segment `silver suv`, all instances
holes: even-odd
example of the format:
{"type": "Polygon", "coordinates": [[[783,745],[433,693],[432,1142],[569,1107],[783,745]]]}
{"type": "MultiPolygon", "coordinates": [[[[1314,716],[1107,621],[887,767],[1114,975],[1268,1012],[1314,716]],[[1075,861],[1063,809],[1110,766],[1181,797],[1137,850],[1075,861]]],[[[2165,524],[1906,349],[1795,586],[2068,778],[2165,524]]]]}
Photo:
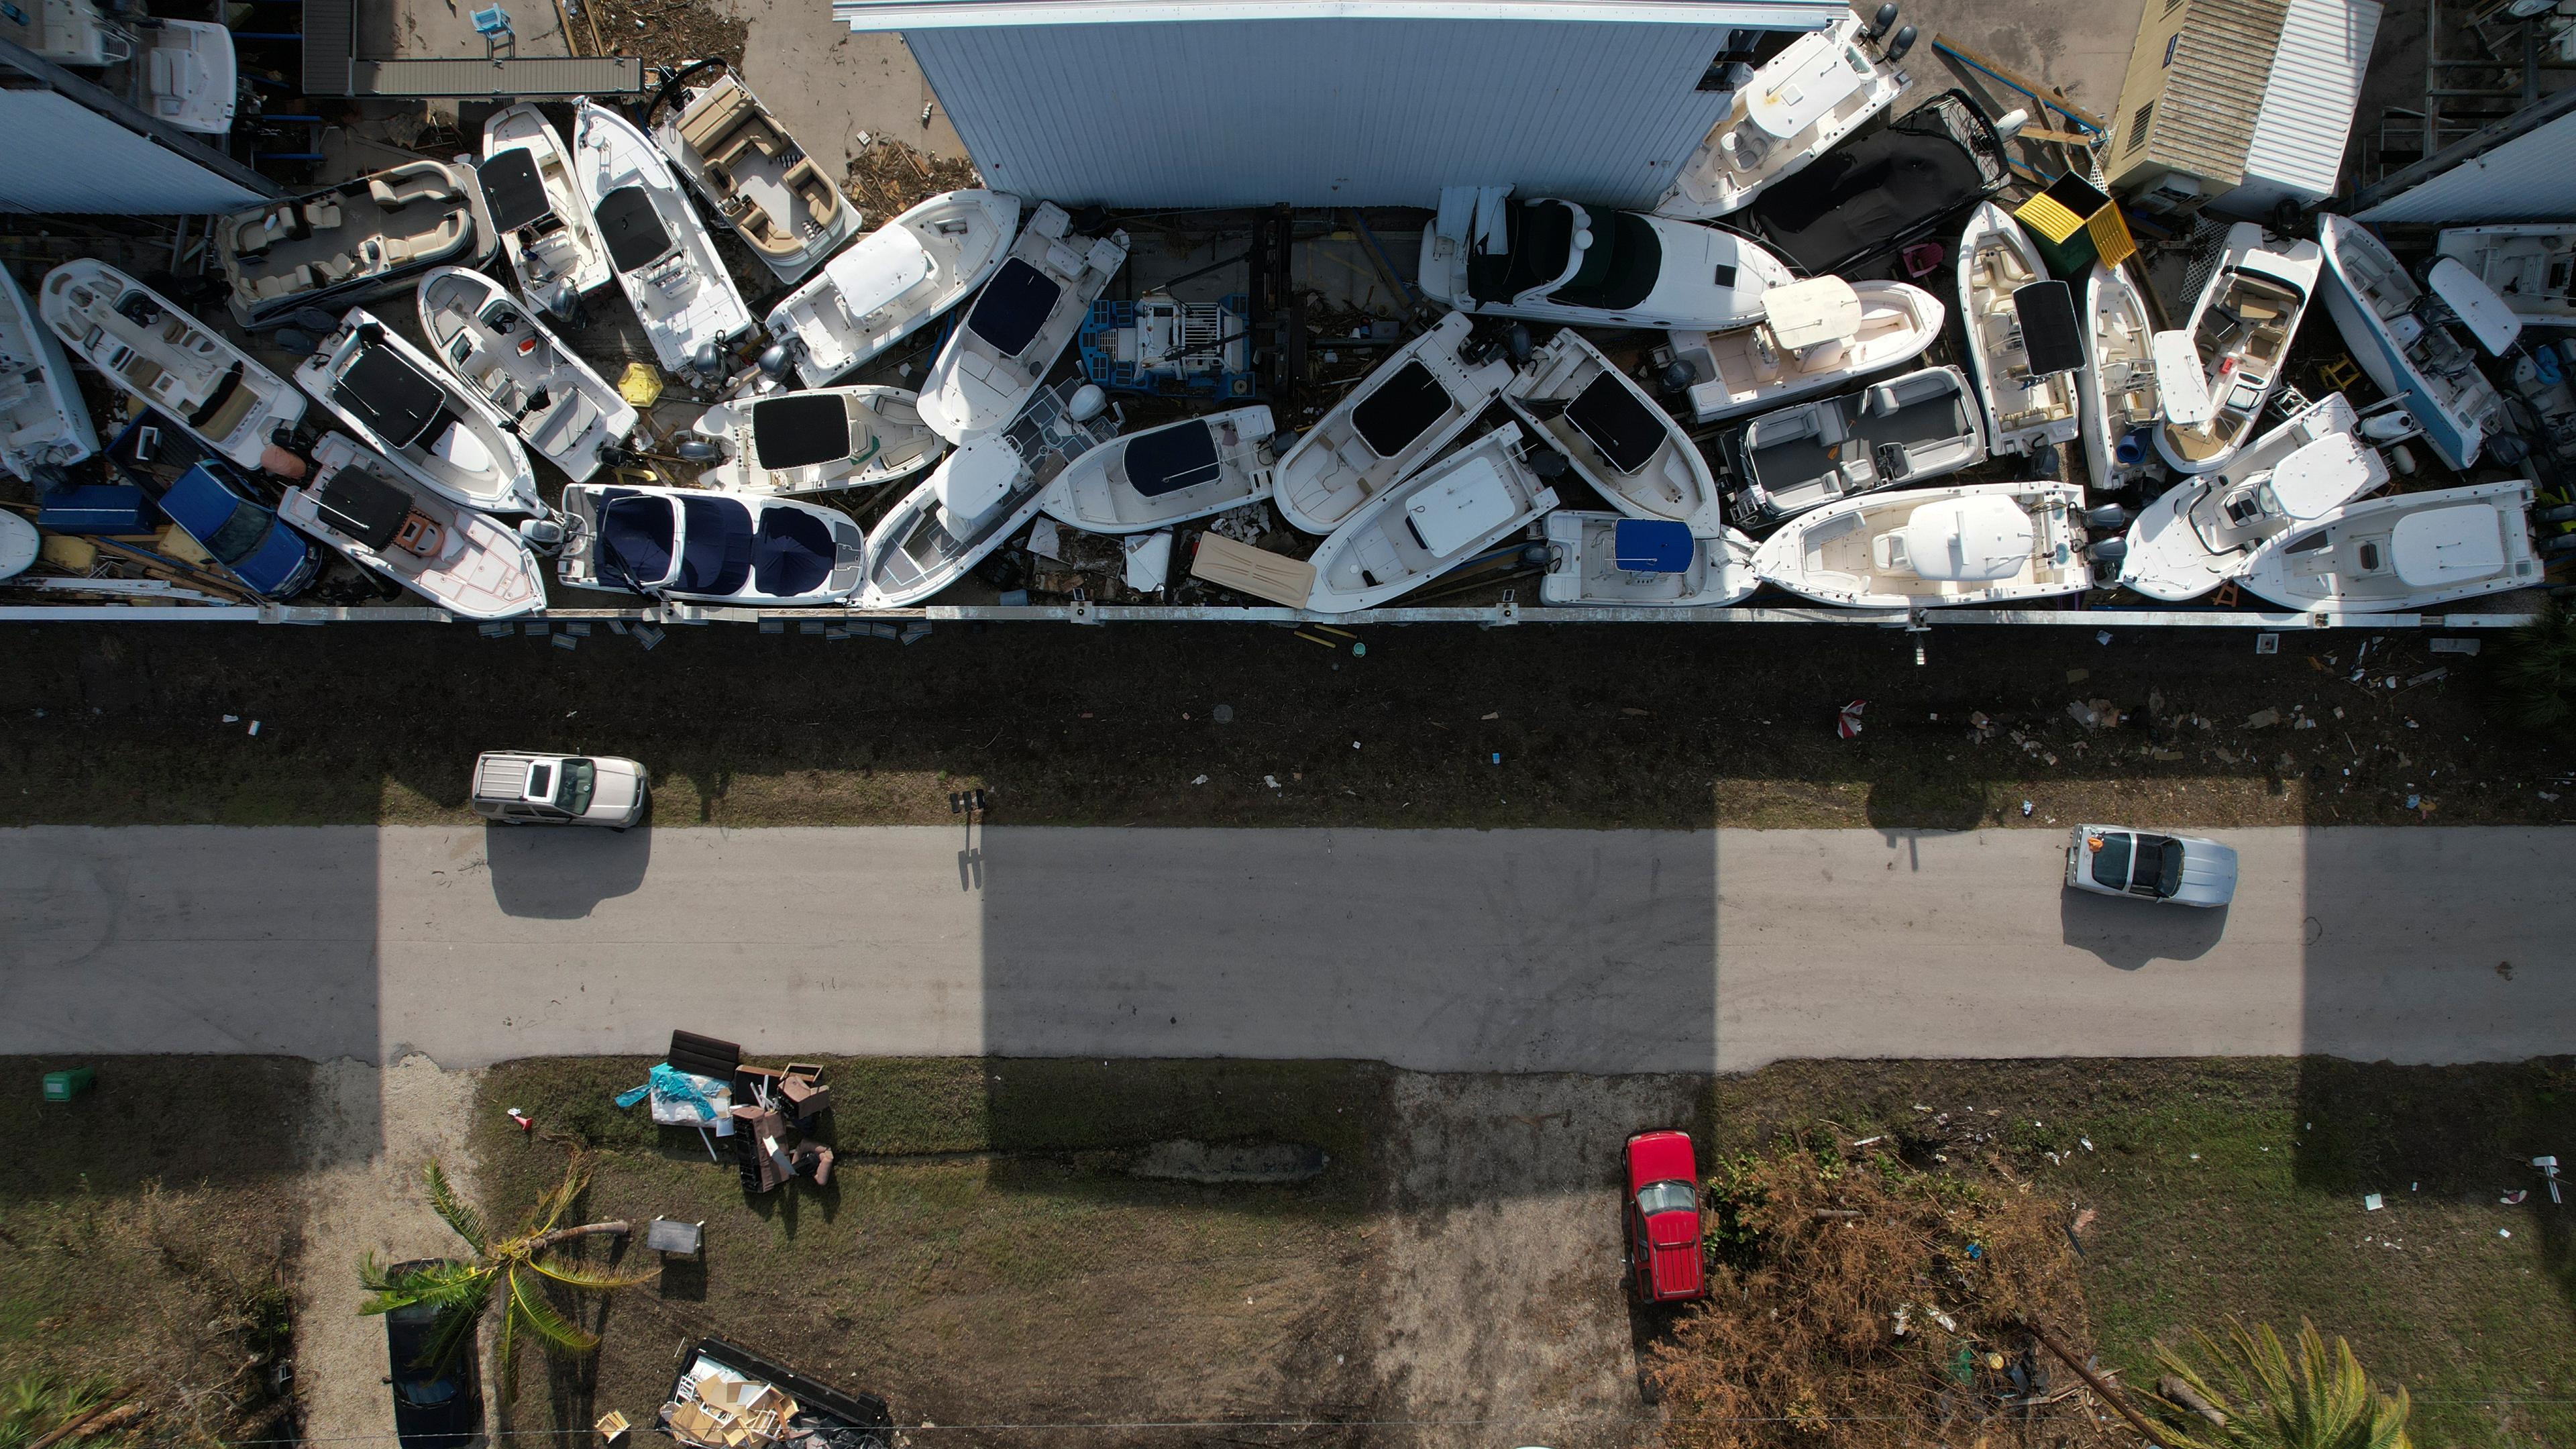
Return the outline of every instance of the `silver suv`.
{"type": "Polygon", "coordinates": [[[526,752],[486,752],[477,758],[472,785],[472,807],[479,816],[503,824],[597,825],[621,830],[639,822],[647,806],[649,782],[646,770],[638,762],[618,757],[594,757],[526,752]]]}

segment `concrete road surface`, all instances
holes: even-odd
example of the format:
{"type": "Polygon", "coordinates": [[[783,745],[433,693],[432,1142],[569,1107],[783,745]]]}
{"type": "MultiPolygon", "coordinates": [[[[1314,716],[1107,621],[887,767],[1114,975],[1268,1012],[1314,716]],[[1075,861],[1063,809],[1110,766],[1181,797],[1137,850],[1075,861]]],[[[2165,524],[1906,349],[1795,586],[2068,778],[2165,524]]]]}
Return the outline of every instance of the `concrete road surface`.
{"type": "Polygon", "coordinates": [[[660,1053],[675,1025],[737,1039],[769,1058],[793,1052],[1348,1057],[1434,1070],[1696,1071],[1746,1069],[1780,1057],[2326,1054],[2422,1062],[2520,1058],[2576,1044],[2576,901],[2555,877],[2552,832],[2502,829],[2242,830],[2243,886],[2231,911],[2199,912],[2062,892],[2062,834],[2032,829],[1965,833],[965,829],[581,830],[128,828],[0,830],[0,1052],[270,1051],[385,1061],[417,1049],[452,1067],[541,1053],[660,1053]]]}

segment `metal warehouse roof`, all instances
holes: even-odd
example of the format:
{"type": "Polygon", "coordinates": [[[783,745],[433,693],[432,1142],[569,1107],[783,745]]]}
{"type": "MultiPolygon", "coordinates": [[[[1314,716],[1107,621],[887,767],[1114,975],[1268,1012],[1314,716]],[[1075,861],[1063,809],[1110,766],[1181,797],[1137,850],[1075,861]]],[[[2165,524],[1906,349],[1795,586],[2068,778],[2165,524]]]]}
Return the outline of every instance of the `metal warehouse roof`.
{"type": "Polygon", "coordinates": [[[2319,198],[2336,193],[2342,160],[2382,11],[2379,0],[2291,0],[2280,33],[2275,58],[2242,168],[2248,177],[2288,184],[2319,198]]]}
{"type": "Polygon", "coordinates": [[[893,31],[943,28],[1261,20],[1327,19],[1502,20],[1721,26],[1813,27],[1850,11],[1846,0],[1744,0],[1723,4],[1690,3],[1686,0],[834,0],[833,15],[859,31],[893,31]]]}

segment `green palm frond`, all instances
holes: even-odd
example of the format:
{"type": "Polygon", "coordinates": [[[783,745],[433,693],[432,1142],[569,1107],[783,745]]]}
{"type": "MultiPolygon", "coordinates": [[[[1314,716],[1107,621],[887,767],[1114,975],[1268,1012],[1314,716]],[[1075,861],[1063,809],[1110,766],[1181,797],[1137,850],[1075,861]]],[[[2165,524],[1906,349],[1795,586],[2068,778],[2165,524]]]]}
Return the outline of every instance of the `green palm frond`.
{"type": "Polygon", "coordinates": [[[597,1348],[598,1338],[565,1319],[546,1298],[534,1275],[524,1276],[511,1272],[507,1277],[509,1315],[517,1317],[530,1333],[554,1349],[571,1354],[586,1354],[597,1348]]]}
{"type": "Polygon", "coordinates": [[[424,1346],[415,1365],[435,1373],[442,1373],[455,1367],[472,1351],[476,1329],[483,1315],[481,1305],[469,1309],[446,1309],[434,1323],[429,1340],[424,1346]]]}
{"type": "Polygon", "coordinates": [[[658,1270],[628,1275],[557,1262],[542,1258],[530,1258],[526,1263],[527,1267],[549,1279],[584,1291],[609,1292],[650,1281],[658,1270]]]}
{"type": "Polygon", "coordinates": [[[379,1314],[394,1308],[423,1304],[451,1311],[471,1310],[478,1312],[488,1300],[491,1270],[473,1264],[442,1262],[398,1272],[380,1268],[370,1255],[360,1266],[360,1285],[377,1291],[361,1305],[361,1315],[379,1314]]]}
{"type": "Polygon", "coordinates": [[[576,1157],[567,1167],[564,1178],[537,1206],[522,1233],[522,1237],[535,1237],[553,1229],[569,1211],[588,1184],[587,1171],[576,1157]]]}
{"type": "Polygon", "coordinates": [[[494,1362],[500,1403],[505,1408],[515,1401],[518,1388],[518,1358],[520,1341],[517,1329],[518,1315],[505,1309],[502,1315],[496,1340],[494,1362]]]}
{"type": "Polygon", "coordinates": [[[2163,1344],[2156,1349],[2160,1365],[2223,1416],[2224,1424],[2210,1425],[2186,1407],[2157,1396],[2149,1396],[2183,1426],[2165,1436],[2169,1449],[2410,1449],[2405,1424],[2411,1406],[2402,1387],[2392,1396],[2378,1393],[2343,1338],[2329,1347],[2313,1325],[2304,1321],[2296,1340],[2296,1359],[2268,1325],[2247,1326],[2231,1317],[2226,1322],[2228,1343],[2223,1347],[2206,1333],[2193,1334],[2199,1357],[2213,1367],[2210,1374],[2163,1344]]]}
{"type": "Polygon", "coordinates": [[[478,1213],[457,1195],[437,1162],[433,1160],[425,1164],[424,1175],[432,1208],[456,1233],[478,1252],[486,1251],[489,1245],[486,1231],[478,1213]]]}

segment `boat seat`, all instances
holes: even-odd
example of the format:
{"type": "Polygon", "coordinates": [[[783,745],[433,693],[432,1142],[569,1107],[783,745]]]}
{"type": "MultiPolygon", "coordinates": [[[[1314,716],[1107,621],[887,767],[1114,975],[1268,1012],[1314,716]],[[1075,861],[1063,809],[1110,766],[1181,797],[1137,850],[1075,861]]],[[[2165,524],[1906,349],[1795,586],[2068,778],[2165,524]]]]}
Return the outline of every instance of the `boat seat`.
{"type": "Polygon", "coordinates": [[[818,229],[832,222],[840,203],[838,192],[817,164],[808,159],[800,161],[786,172],[783,182],[802,202],[809,218],[818,229]]]}
{"type": "Polygon", "coordinates": [[[136,356],[125,370],[124,381],[137,392],[149,392],[166,374],[166,368],[148,358],[136,356]]]}
{"type": "Polygon", "coordinates": [[[1872,387],[1864,399],[1863,412],[1875,416],[1890,416],[1914,404],[1950,395],[1953,390],[1949,377],[1937,371],[1927,372],[1900,378],[1872,387]]]}
{"type": "Polygon", "coordinates": [[[316,285],[314,269],[308,264],[299,264],[294,267],[271,275],[250,280],[249,291],[254,300],[268,300],[297,291],[310,289],[316,285]]]}
{"type": "Polygon", "coordinates": [[[456,193],[439,174],[432,172],[404,178],[399,184],[388,183],[381,177],[369,178],[369,194],[380,209],[389,212],[398,212],[414,201],[437,201],[453,199],[456,193]]]}
{"type": "Polygon", "coordinates": [[[1883,571],[1912,570],[1904,538],[1895,531],[1875,535],[1871,543],[1872,566],[1883,571]]]}
{"type": "Polygon", "coordinates": [[[289,206],[283,205],[267,208],[239,223],[234,232],[233,249],[238,256],[249,257],[263,253],[288,230],[289,206]]]}
{"type": "Polygon", "coordinates": [[[563,392],[539,418],[522,426],[523,435],[542,452],[550,455],[565,450],[582,436],[601,415],[600,409],[588,395],[576,387],[563,392]]]}
{"type": "Polygon", "coordinates": [[[314,264],[318,272],[332,283],[343,281],[354,275],[358,269],[357,261],[345,253],[339,253],[323,259],[314,264]]]}
{"type": "Polygon", "coordinates": [[[438,554],[443,538],[443,530],[439,524],[421,512],[414,510],[408,513],[399,527],[393,542],[395,547],[421,558],[433,558],[438,554]]]}
{"type": "Polygon", "coordinates": [[[212,438],[227,437],[263,401],[255,389],[245,385],[236,385],[215,413],[196,423],[199,431],[212,438]]]}
{"type": "Polygon", "coordinates": [[[319,230],[335,229],[343,223],[343,210],[336,200],[326,198],[305,203],[302,209],[304,219],[308,227],[319,230]]]}

